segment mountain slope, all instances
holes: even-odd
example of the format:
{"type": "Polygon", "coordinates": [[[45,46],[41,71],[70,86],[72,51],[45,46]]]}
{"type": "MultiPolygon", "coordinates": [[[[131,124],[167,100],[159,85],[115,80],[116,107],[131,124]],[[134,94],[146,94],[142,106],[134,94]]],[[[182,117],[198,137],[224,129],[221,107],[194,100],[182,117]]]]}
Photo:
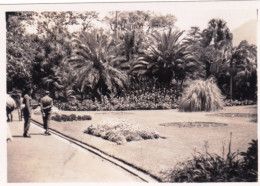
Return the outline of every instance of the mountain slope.
{"type": "Polygon", "coordinates": [[[239,27],[235,29],[232,31],[233,35],[233,46],[238,46],[241,41],[243,40],[247,40],[249,44],[253,44],[257,45],[257,20],[251,20],[243,24],[239,27]]]}

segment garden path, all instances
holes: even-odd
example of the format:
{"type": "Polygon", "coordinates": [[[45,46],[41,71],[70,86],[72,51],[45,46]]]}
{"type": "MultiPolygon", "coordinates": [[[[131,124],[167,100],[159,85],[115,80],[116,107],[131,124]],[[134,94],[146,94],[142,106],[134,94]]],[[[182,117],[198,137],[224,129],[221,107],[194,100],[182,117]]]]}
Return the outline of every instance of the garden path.
{"type": "Polygon", "coordinates": [[[44,130],[34,125],[31,125],[30,132],[32,138],[26,138],[22,137],[23,131],[23,121],[18,121],[16,117],[13,122],[7,123],[10,127],[13,137],[13,141],[7,144],[7,182],[12,183],[17,183],[21,182],[25,183],[32,182],[138,182],[142,181],[124,171],[120,168],[87,151],[75,146],[74,144],[64,141],[54,135],[48,136],[43,135],[44,130]]]}

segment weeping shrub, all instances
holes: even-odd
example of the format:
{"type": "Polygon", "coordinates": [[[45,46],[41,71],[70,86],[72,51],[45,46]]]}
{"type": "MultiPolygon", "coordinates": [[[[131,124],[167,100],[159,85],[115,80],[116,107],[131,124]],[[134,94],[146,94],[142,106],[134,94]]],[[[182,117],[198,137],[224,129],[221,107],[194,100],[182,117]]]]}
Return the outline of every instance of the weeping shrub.
{"type": "Polygon", "coordinates": [[[212,111],[222,109],[224,104],[222,95],[220,90],[217,86],[213,79],[209,79],[205,81],[203,80],[197,80],[191,81],[185,90],[180,101],[179,108],[180,111],[190,112],[195,111],[212,111]]]}

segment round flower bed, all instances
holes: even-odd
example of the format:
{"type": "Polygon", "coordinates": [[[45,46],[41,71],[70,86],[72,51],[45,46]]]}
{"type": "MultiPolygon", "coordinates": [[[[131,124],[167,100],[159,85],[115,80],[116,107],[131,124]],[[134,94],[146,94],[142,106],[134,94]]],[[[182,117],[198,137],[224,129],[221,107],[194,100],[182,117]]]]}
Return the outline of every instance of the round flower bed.
{"type": "Polygon", "coordinates": [[[223,123],[206,122],[174,122],[172,123],[167,123],[161,124],[159,125],[167,127],[170,126],[176,127],[183,128],[181,127],[195,128],[210,127],[223,127],[228,125],[223,123]]]}

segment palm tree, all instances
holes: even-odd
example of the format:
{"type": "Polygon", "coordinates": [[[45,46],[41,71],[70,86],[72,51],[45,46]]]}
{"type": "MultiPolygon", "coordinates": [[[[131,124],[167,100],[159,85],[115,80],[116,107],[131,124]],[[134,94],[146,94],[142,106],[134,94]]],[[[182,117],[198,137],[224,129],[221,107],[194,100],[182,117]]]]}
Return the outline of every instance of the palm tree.
{"type": "Polygon", "coordinates": [[[231,55],[233,34],[232,36],[232,34],[227,26],[227,24],[224,20],[220,19],[211,19],[208,24],[208,28],[204,30],[203,29],[202,36],[201,45],[202,49],[201,54],[201,60],[205,63],[206,67],[206,78],[207,78],[212,75],[218,78],[227,65],[227,63],[229,60],[231,55]]]}
{"type": "Polygon", "coordinates": [[[201,46],[202,34],[199,27],[193,26],[195,27],[191,27],[187,34],[187,35],[184,39],[184,44],[190,46],[189,49],[190,52],[195,56],[196,56],[197,61],[195,62],[197,63],[189,61],[189,63],[187,63],[185,72],[187,73],[186,77],[193,80],[198,79],[203,79],[206,77],[206,73],[205,68],[206,70],[206,64],[204,63],[202,58],[204,50],[203,49],[201,46]]]}
{"type": "Polygon", "coordinates": [[[60,66],[57,66],[53,67],[52,71],[56,74],[43,78],[43,82],[45,86],[49,89],[54,97],[59,100],[68,101],[74,96],[75,90],[74,92],[75,80],[76,76],[75,71],[71,70],[69,65],[67,64],[61,63],[60,66]]]}
{"type": "MultiPolygon", "coordinates": [[[[257,88],[256,89],[257,84],[256,79],[257,81],[257,71],[256,73],[257,67],[257,49],[255,45],[249,45],[247,41],[245,41],[245,40],[240,43],[238,47],[234,49],[231,60],[231,77],[234,78],[235,84],[237,91],[235,92],[239,92],[238,98],[253,98],[255,97],[257,88]]],[[[233,80],[231,80],[231,95],[233,91],[232,86],[233,80]]]]}
{"type": "Polygon", "coordinates": [[[124,73],[118,70],[110,65],[110,61],[116,58],[116,55],[110,52],[108,43],[106,37],[101,34],[98,34],[96,30],[91,32],[82,32],[77,36],[73,40],[73,46],[72,55],[64,59],[64,63],[69,63],[77,75],[76,80],[77,85],[80,85],[80,91],[83,92],[89,89],[93,93],[94,97],[100,98],[102,94],[103,95],[111,96],[115,95],[124,91],[128,84],[128,76],[124,73]]]}
{"type": "Polygon", "coordinates": [[[153,32],[153,34],[148,39],[150,42],[147,49],[143,51],[143,54],[138,57],[136,61],[132,65],[130,73],[134,73],[146,75],[146,76],[155,78],[158,82],[163,83],[169,84],[174,78],[178,81],[184,79],[183,75],[185,74],[185,70],[186,66],[189,62],[196,62],[196,58],[195,53],[190,53],[190,46],[183,43],[181,39],[183,32],[179,31],[173,31],[170,28],[167,33],[163,32],[162,34],[157,31],[153,32]]]}

